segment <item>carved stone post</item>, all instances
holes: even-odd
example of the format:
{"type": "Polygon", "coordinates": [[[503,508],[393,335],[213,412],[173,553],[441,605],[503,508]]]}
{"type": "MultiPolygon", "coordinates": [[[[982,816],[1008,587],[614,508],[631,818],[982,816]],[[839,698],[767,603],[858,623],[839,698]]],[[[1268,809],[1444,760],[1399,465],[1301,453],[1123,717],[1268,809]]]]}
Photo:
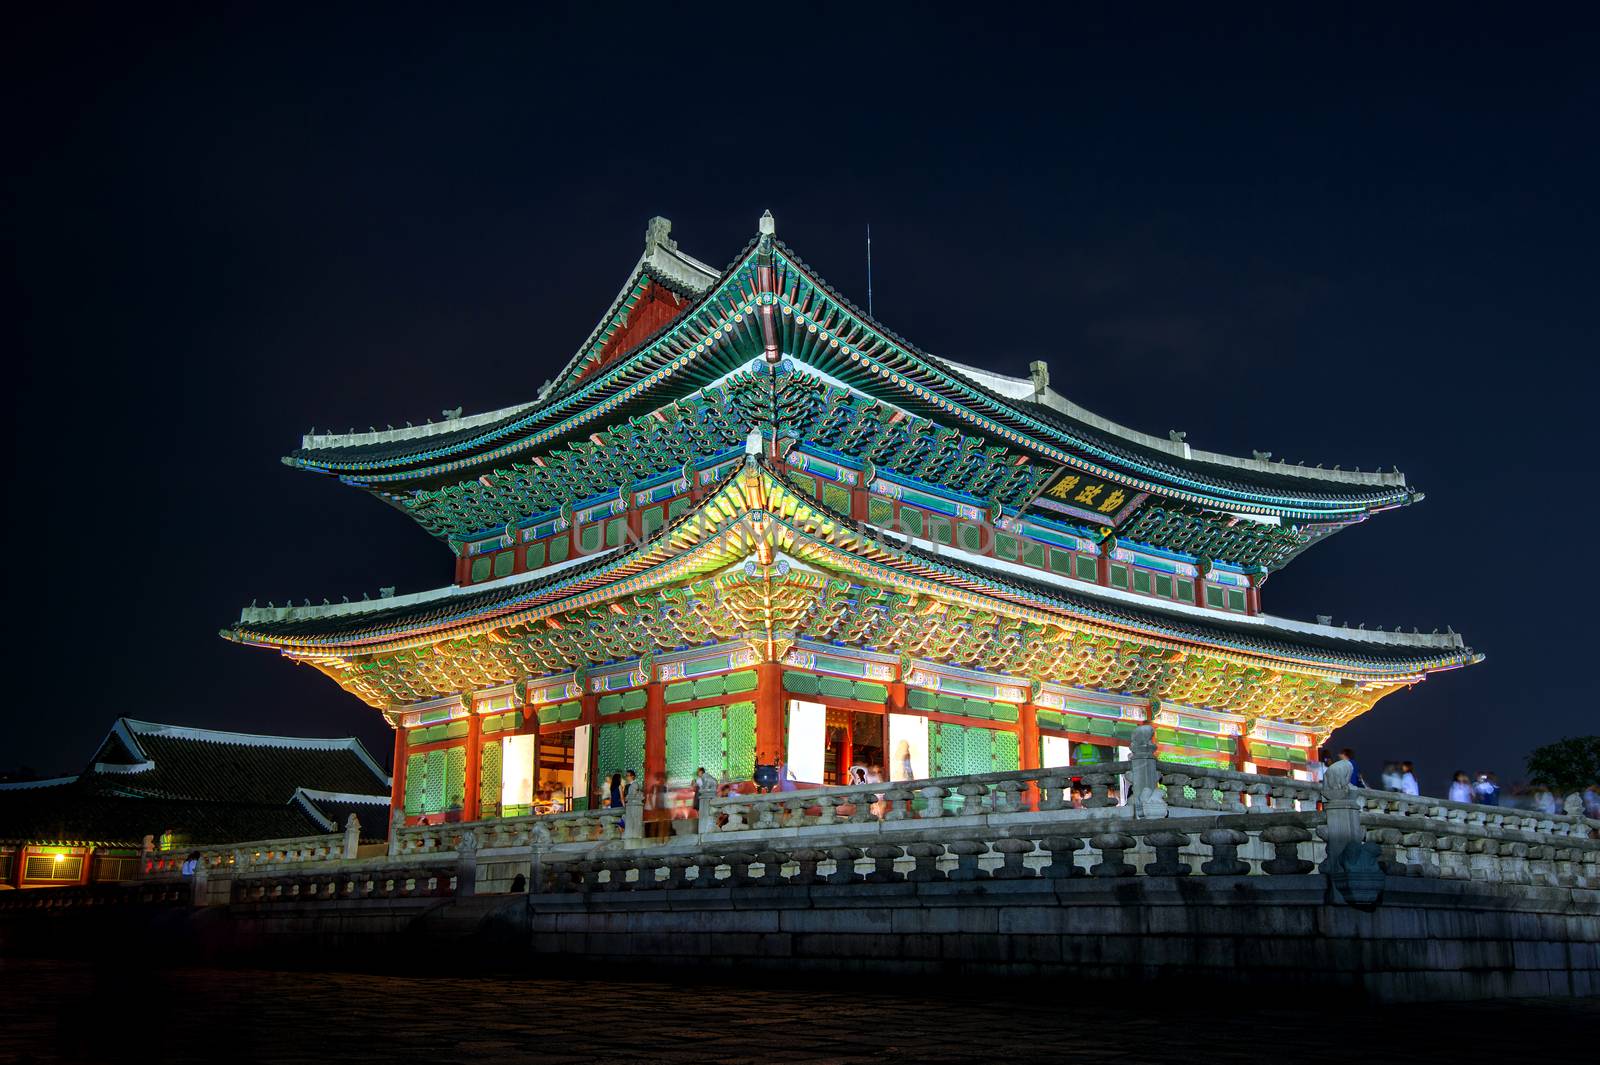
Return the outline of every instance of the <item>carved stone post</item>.
{"type": "Polygon", "coordinates": [[[475,895],[478,839],[474,829],[465,829],[460,834],[457,845],[456,880],[456,896],[461,897],[469,897],[475,895]]]}
{"type": "Polygon", "coordinates": [[[1167,805],[1159,787],[1159,775],[1156,757],[1157,749],[1153,727],[1147,723],[1136,726],[1131,741],[1130,793],[1133,799],[1134,817],[1140,819],[1161,819],[1167,815],[1167,805]]]}
{"type": "Polygon", "coordinates": [[[1323,866],[1323,872],[1331,872],[1346,848],[1353,844],[1362,844],[1364,838],[1360,823],[1360,801],[1352,792],[1350,785],[1353,766],[1349,761],[1338,761],[1328,768],[1324,776],[1323,785],[1327,856],[1323,866]]]}
{"type": "Polygon", "coordinates": [[[344,831],[343,852],[344,858],[348,860],[355,860],[358,856],[358,851],[360,840],[360,822],[356,814],[352,812],[347,818],[344,831]]]}
{"type": "Polygon", "coordinates": [[[643,786],[637,784],[629,790],[625,800],[623,838],[627,840],[644,839],[643,804],[643,786]]]}

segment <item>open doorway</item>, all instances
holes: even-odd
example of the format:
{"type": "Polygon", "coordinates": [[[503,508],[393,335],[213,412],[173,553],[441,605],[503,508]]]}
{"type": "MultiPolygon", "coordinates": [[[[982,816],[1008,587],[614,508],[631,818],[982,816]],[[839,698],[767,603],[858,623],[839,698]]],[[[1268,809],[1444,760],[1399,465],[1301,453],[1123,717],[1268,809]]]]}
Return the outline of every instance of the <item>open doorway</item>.
{"type": "Polygon", "coordinates": [[[880,781],[888,779],[885,744],[885,717],[881,714],[831,708],[827,712],[827,725],[825,739],[824,784],[843,785],[868,781],[880,781]]]}
{"type": "Polygon", "coordinates": [[[588,725],[540,735],[538,743],[538,771],[535,792],[535,809],[539,812],[559,812],[588,809],[588,725]]]}

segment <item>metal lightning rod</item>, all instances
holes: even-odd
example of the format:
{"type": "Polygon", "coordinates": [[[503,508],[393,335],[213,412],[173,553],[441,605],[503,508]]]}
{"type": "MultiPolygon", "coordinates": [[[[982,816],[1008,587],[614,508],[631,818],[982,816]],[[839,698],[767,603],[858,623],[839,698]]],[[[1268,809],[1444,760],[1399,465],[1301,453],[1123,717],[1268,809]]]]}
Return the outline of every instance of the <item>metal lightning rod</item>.
{"type": "Polygon", "coordinates": [[[866,249],[867,271],[867,288],[869,317],[875,317],[873,313],[872,268],[871,251],[871,241],[870,222],[866,227],[866,249]]]}

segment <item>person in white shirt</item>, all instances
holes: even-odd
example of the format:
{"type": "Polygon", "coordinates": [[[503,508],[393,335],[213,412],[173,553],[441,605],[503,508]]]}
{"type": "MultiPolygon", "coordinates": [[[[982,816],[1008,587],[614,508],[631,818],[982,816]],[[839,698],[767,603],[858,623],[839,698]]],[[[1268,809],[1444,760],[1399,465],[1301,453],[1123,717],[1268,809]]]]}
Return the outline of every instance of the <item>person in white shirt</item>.
{"type": "Polygon", "coordinates": [[[1448,797],[1451,802],[1469,803],[1473,802],[1473,791],[1468,775],[1463,771],[1457,770],[1454,775],[1452,782],[1449,788],[1448,797]]]}
{"type": "Polygon", "coordinates": [[[1407,795],[1414,796],[1420,796],[1419,784],[1414,774],[1414,768],[1412,763],[1408,761],[1401,762],[1399,781],[1399,791],[1407,795]]]}

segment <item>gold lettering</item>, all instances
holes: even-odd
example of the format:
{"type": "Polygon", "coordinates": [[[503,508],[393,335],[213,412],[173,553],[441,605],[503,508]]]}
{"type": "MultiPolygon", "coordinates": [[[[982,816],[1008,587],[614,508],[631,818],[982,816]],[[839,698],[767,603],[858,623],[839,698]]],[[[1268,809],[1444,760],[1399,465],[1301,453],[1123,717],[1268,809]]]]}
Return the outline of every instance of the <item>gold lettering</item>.
{"type": "Polygon", "coordinates": [[[1094,504],[1099,493],[1103,490],[1104,486],[1096,484],[1087,486],[1074,497],[1074,501],[1090,505],[1094,504]]]}
{"type": "Polygon", "coordinates": [[[1102,513],[1109,513],[1117,509],[1126,499],[1125,493],[1122,490],[1118,489],[1113,491],[1101,503],[1097,509],[1102,513]]]}
{"type": "Polygon", "coordinates": [[[1071,475],[1062,478],[1056,485],[1051,488],[1049,494],[1057,498],[1066,499],[1070,493],[1079,483],[1081,479],[1078,475],[1071,475]]]}

